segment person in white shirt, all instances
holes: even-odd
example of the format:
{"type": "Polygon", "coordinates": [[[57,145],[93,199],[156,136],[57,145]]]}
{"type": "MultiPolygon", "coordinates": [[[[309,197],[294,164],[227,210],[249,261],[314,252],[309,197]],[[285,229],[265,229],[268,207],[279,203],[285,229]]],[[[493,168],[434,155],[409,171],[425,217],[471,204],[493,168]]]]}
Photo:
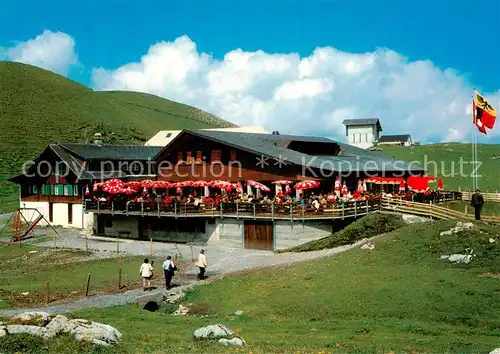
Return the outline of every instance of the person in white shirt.
{"type": "Polygon", "coordinates": [[[205,279],[205,272],[207,265],[206,257],[205,257],[204,253],[204,249],[201,249],[199,255],[198,254],[198,259],[196,263],[196,266],[198,266],[200,271],[199,275],[198,273],[198,278],[202,280],[205,279]]]}
{"type": "Polygon", "coordinates": [[[167,256],[167,258],[163,264],[162,267],[163,268],[165,277],[166,285],[167,290],[170,290],[171,286],[171,282],[174,275],[174,272],[177,268],[170,256],[167,256]]]}
{"type": "Polygon", "coordinates": [[[148,258],[145,258],[143,263],[140,268],[140,274],[143,279],[143,289],[144,291],[149,290],[151,290],[151,279],[153,276],[153,268],[151,264],[149,264],[149,262],[148,258]]]}

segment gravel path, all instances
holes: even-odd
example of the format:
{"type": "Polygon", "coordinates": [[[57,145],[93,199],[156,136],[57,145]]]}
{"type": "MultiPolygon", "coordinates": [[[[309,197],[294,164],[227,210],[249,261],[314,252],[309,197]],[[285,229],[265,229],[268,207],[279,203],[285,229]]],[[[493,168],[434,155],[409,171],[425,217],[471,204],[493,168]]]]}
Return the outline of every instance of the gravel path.
{"type": "MultiPolygon", "coordinates": [[[[228,274],[243,270],[248,270],[282,265],[325,257],[349,250],[381,236],[381,235],[375,237],[359,241],[353,244],[326,250],[300,253],[283,253],[277,254],[268,251],[248,250],[210,245],[204,247],[208,265],[207,275],[213,280],[228,274]]],[[[117,306],[136,301],[137,296],[145,295],[142,288],[127,291],[123,293],[99,295],[67,303],[42,308],[34,309],[0,310],[0,315],[7,316],[14,316],[20,313],[30,311],[43,311],[51,313],[65,313],[92,307],[101,308],[117,306]]],[[[89,248],[94,254],[89,258],[103,258],[116,257],[116,240],[100,238],[89,238],[89,248]]],[[[180,252],[185,260],[189,260],[191,256],[191,248],[187,245],[177,245],[162,243],[153,243],[153,258],[169,255],[180,252]]],[[[84,238],[76,231],[63,230],[57,241],[58,247],[81,249],[85,247],[84,238]]],[[[120,256],[129,255],[149,255],[149,242],[130,240],[120,242],[120,256]]],[[[177,279],[181,281],[182,285],[188,285],[197,281],[194,275],[199,271],[193,264],[184,271],[184,276],[177,279]]],[[[42,247],[52,247],[52,241],[36,244],[42,247]]],[[[193,251],[195,258],[202,247],[193,245],[193,251]]],[[[164,293],[163,288],[151,293],[154,297],[158,293],[164,293]]]]}

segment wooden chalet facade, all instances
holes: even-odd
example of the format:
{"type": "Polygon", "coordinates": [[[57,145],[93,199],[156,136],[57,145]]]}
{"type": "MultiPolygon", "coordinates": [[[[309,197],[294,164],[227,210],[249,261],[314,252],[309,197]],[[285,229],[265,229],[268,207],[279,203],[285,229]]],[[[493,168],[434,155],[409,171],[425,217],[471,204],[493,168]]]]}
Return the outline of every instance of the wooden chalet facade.
{"type": "Polygon", "coordinates": [[[286,248],[297,244],[327,236],[347,217],[357,218],[376,208],[368,202],[333,208],[322,216],[311,217],[295,207],[234,205],[227,208],[215,206],[190,214],[184,205],[184,211],[165,206],[159,202],[152,206],[143,204],[121,210],[112,203],[103,203],[85,200],[87,187],[91,191],[94,183],[117,177],[126,181],[147,179],[172,182],[221,180],[241,183],[249,194],[253,191],[246,183],[250,179],[273,187],[271,182],[279,180],[319,180],[322,190],[332,190],[336,176],[341,176],[352,191],[359,180],[368,176],[401,176],[424,173],[423,169],[410,164],[325,138],[270,134],[201,130],[180,132],[166,147],[140,146],[110,146],[98,144],[51,144],[35,160],[35,164],[24,174],[10,179],[21,186],[21,207],[37,208],[52,224],[93,230],[100,235],[179,242],[222,243],[239,247],[266,249],[286,248]],[[299,227],[293,224],[299,220],[303,223],[299,227]]]}

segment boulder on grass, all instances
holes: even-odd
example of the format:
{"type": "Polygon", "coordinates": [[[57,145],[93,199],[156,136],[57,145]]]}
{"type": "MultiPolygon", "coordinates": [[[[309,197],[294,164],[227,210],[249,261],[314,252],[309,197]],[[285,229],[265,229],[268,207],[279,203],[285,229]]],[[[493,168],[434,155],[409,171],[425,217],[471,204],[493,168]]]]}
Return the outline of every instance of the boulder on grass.
{"type": "Polygon", "coordinates": [[[38,312],[34,311],[32,312],[26,312],[12,318],[13,321],[25,322],[28,324],[43,326],[50,322],[50,314],[45,312],[38,312]]]}
{"type": "MultiPolygon", "coordinates": [[[[117,344],[122,335],[118,330],[111,326],[105,324],[94,322],[89,323],[91,324],[85,324],[81,323],[70,332],[76,340],[81,341],[85,341],[104,346],[111,346],[117,344]]],[[[75,319],[70,322],[76,321],[75,319]]]]}
{"type": "Polygon", "coordinates": [[[244,340],[237,337],[230,339],[223,338],[219,339],[218,343],[225,346],[239,347],[243,347],[246,346],[246,342],[244,340]]]}
{"type": "Polygon", "coordinates": [[[210,339],[229,338],[235,335],[235,332],[229,328],[221,324],[217,324],[213,325],[209,325],[198,329],[194,332],[194,339],[210,339]]]}

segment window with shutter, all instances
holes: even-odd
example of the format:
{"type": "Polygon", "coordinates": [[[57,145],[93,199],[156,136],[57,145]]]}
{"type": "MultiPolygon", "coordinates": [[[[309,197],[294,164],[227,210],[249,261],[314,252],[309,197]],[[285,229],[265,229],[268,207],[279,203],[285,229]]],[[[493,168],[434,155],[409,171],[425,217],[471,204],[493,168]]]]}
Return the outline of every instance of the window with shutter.
{"type": "Polygon", "coordinates": [[[192,164],[193,162],[192,152],[187,152],[187,157],[186,155],[187,162],[188,164],[192,164]]]}
{"type": "Polygon", "coordinates": [[[182,158],[183,160],[183,154],[182,152],[178,152],[178,159],[177,164],[181,164],[183,163],[182,158]]]}
{"type": "Polygon", "coordinates": [[[45,196],[47,195],[47,187],[44,183],[42,186],[42,195],[45,196]]]}
{"type": "Polygon", "coordinates": [[[74,185],[73,188],[73,196],[78,196],[79,194],[78,189],[78,185],[74,185]]]}
{"type": "Polygon", "coordinates": [[[51,187],[52,187],[54,191],[53,195],[58,195],[56,196],[60,195],[59,192],[59,190],[58,185],[51,185],[51,187]]]}
{"type": "Polygon", "coordinates": [[[200,164],[202,163],[202,151],[197,151],[196,154],[196,158],[195,163],[200,164]]]}
{"type": "Polygon", "coordinates": [[[33,185],[33,194],[38,194],[38,189],[37,185],[33,185]]]}
{"type": "Polygon", "coordinates": [[[70,185],[64,185],[63,188],[64,196],[68,196],[72,195],[72,186],[70,185]]]}
{"type": "Polygon", "coordinates": [[[236,156],[236,150],[231,150],[230,153],[230,161],[233,162],[237,161],[236,156]]]}
{"type": "Polygon", "coordinates": [[[221,158],[221,151],[219,150],[212,150],[211,153],[211,162],[220,162],[221,158]]]}

